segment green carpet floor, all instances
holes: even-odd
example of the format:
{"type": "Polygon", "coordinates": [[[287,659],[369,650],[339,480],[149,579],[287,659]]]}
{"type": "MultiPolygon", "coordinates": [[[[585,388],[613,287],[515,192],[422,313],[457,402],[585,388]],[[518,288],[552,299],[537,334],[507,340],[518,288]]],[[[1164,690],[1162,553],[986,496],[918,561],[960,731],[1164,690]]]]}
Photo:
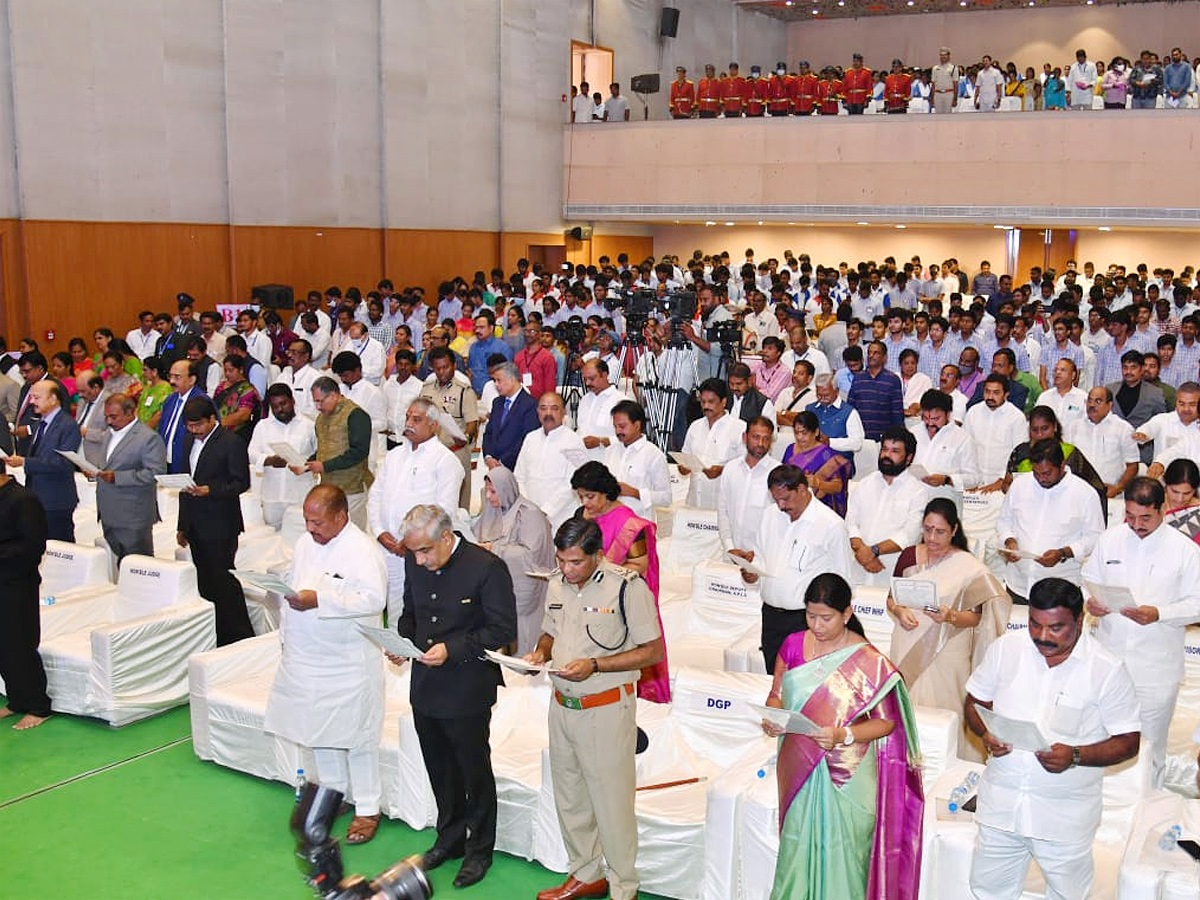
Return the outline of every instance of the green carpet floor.
{"type": "MultiPolygon", "coordinates": [[[[301,900],[312,895],[301,878],[288,825],[294,797],[289,788],[198,760],[192,750],[187,707],[116,730],[90,719],[56,716],[37,729],[18,733],[0,722],[0,856],[9,869],[0,897],[15,900],[55,897],[109,900],[168,898],[175,900],[301,900]]],[[[498,853],[486,879],[474,887],[458,891],[451,885],[458,866],[453,862],[430,874],[437,897],[533,899],[537,891],[560,882],[562,877],[536,865],[498,853]]],[[[433,831],[418,832],[385,818],[373,843],[358,847],[342,846],[346,871],[372,877],[397,860],[430,847],[433,831]]],[[[343,838],[349,815],[339,821],[337,834],[343,838]]]]}

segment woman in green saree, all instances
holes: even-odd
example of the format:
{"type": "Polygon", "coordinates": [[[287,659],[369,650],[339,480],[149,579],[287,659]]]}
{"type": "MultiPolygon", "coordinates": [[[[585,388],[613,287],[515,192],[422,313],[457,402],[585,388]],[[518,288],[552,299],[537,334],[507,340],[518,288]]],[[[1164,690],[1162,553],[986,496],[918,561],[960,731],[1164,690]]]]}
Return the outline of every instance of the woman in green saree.
{"type": "Polygon", "coordinates": [[[851,606],[851,587],[838,575],[825,573],[812,580],[805,597],[808,630],[789,635],[780,651],[767,705],[803,714],[816,728],[813,734],[786,733],[764,720],[764,730],[781,738],[777,766],[780,825],[780,848],[771,900],[916,900],[920,867],[923,797],[915,721],[901,677],[895,667],[866,640],[851,606]]]}

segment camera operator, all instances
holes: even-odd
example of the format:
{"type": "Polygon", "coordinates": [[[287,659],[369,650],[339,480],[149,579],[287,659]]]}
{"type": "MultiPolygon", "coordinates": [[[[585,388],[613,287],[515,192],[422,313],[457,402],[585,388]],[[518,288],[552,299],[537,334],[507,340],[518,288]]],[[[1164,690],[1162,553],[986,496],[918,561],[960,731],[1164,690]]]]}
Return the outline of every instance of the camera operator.
{"type": "Polygon", "coordinates": [[[698,383],[717,376],[723,351],[719,343],[708,341],[705,337],[706,331],[717,323],[733,321],[733,317],[727,306],[720,304],[712,287],[705,285],[697,290],[697,299],[699,303],[701,315],[701,326],[698,334],[694,322],[681,323],[680,331],[696,349],[696,379],[698,383]]]}

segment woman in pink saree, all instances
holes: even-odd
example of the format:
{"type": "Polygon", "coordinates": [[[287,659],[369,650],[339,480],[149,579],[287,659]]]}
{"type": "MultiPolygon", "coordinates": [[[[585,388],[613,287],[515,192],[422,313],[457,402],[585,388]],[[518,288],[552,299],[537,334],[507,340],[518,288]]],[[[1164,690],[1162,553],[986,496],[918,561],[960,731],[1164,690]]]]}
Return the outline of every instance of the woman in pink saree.
{"type": "Polygon", "coordinates": [[[867,642],[851,606],[851,587],[839,576],[828,572],[812,580],[805,597],[808,629],[788,636],[777,658],[773,685],[766,705],[803,714],[806,733],[786,733],[777,725],[764,720],[764,731],[781,738],[777,766],[781,842],[771,900],[915,900],[918,891],[921,850],[923,796],[915,720],[902,679],[892,663],[867,642]]]}
{"type": "MultiPolygon", "coordinates": [[[[576,514],[599,525],[603,535],[605,556],[609,561],[641,574],[654,596],[657,608],[659,592],[659,563],[657,551],[655,523],[636,515],[630,508],[619,502],[620,490],[617,478],[601,463],[593,461],[584,464],[572,475],[571,486],[576,492],[581,504],[576,514]]],[[[654,666],[643,670],[638,685],[638,696],[649,701],[663,703],[670,702],[669,672],[665,649],[662,660],[654,666]]],[[[660,614],[659,619],[660,631],[662,626],[660,614]]]]}

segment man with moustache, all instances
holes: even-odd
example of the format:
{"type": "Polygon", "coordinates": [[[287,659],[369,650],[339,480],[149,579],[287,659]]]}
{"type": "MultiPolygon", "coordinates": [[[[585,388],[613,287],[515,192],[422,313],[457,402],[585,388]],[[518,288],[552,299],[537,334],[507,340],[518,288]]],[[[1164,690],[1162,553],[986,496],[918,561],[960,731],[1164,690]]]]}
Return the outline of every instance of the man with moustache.
{"type": "Polygon", "coordinates": [[[559,394],[551,391],[538,399],[538,415],[540,428],[525,436],[514,471],[521,493],[544,512],[554,530],[571,516],[577,505],[577,498],[570,486],[570,477],[578,467],[588,460],[587,451],[582,438],[564,425],[565,403],[559,394]]]}
{"type": "Polygon", "coordinates": [[[272,449],[275,444],[289,444],[301,459],[308,459],[316,453],[316,434],[312,420],[296,413],[296,404],[291,388],[283,382],[277,382],[267,389],[266,400],[272,415],[259,421],[254,430],[248,448],[250,465],[262,474],[260,497],[265,523],[279,529],[287,507],[301,505],[315,481],[311,473],[302,471],[298,473],[289,470],[287,462],[272,449]]]}

